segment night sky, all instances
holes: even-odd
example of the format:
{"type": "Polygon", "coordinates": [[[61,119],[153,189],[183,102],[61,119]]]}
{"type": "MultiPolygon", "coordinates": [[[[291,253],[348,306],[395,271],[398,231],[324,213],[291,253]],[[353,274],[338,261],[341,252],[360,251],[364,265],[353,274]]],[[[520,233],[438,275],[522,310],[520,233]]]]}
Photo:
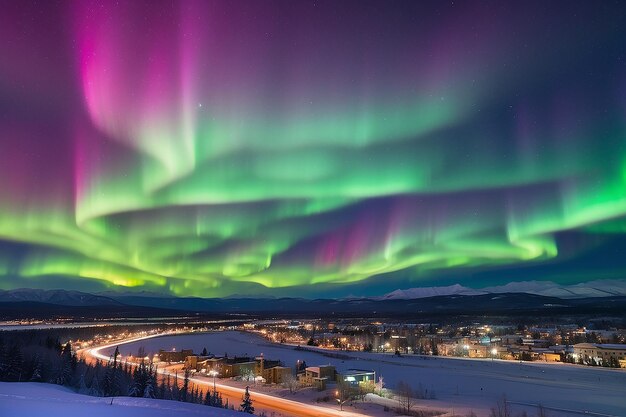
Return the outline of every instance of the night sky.
{"type": "Polygon", "coordinates": [[[0,0],[0,287],[141,290],[208,297],[239,294],[316,295],[378,294],[400,288],[460,283],[471,288],[525,280],[549,280],[562,283],[626,277],[626,12],[624,2],[354,1],[103,1],[35,2],[0,0]]]}

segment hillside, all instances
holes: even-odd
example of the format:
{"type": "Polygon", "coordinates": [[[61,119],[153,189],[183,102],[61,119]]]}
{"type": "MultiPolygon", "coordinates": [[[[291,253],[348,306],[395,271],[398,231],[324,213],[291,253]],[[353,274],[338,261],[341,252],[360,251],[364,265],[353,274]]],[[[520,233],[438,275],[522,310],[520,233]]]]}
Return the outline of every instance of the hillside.
{"type": "Polygon", "coordinates": [[[66,388],[57,385],[37,383],[0,383],[0,416],[25,417],[120,417],[170,417],[174,415],[219,417],[232,417],[243,416],[240,412],[226,410],[200,405],[171,401],[139,398],[123,397],[106,398],[89,396],[78,394],[66,388]]]}

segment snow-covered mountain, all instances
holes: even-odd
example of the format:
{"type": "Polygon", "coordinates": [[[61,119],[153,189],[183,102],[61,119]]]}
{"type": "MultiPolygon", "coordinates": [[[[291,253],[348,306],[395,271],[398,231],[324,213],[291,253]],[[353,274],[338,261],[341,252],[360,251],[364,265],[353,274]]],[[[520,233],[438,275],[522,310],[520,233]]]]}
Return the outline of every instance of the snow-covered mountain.
{"type": "Polygon", "coordinates": [[[382,300],[403,299],[414,299],[448,295],[477,295],[493,293],[523,293],[562,298],[566,299],[577,298],[620,296],[626,296],[626,280],[597,280],[584,283],[569,285],[561,285],[548,281],[532,281],[512,282],[505,285],[488,287],[477,289],[468,288],[458,284],[441,287],[427,287],[404,289],[399,289],[378,298],[382,300]]]}
{"type": "Polygon", "coordinates": [[[428,298],[436,296],[459,295],[478,295],[485,294],[486,292],[466,287],[458,284],[441,287],[421,287],[406,289],[399,289],[392,292],[375,298],[381,300],[406,299],[428,298]]]}

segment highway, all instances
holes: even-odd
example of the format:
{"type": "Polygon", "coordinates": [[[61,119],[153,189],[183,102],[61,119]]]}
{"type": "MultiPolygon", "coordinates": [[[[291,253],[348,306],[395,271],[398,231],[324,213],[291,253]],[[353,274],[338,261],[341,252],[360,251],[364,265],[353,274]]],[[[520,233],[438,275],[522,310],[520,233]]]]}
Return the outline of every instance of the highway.
{"type": "MultiPolygon", "coordinates": [[[[363,414],[310,404],[282,398],[254,391],[250,388],[249,392],[254,406],[257,411],[275,412],[277,415],[281,415],[287,417],[296,417],[300,416],[311,417],[368,417],[363,414]]],[[[161,336],[164,334],[158,334],[128,339],[96,347],[79,350],[77,353],[87,359],[108,361],[110,357],[101,353],[102,350],[132,342],[149,338],[161,336]]],[[[237,408],[242,398],[245,391],[244,389],[227,385],[216,383],[217,391],[232,404],[237,408]]],[[[189,381],[200,387],[204,387],[203,392],[207,389],[212,389],[214,381],[191,377],[189,381]]],[[[157,369],[159,374],[178,378],[180,384],[184,376],[172,374],[165,369],[157,369]]],[[[128,362],[133,365],[137,365],[131,362],[128,362]]],[[[124,358],[121,362],[125,362],[124,358]]]]}

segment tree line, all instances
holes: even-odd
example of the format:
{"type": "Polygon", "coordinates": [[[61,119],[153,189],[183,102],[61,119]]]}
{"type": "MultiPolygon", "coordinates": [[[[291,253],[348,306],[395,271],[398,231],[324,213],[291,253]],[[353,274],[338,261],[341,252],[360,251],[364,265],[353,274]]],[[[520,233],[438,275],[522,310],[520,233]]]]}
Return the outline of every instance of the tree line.
{"type": "MultiPolygon", "coordinates": [[[[185,371],[181,384],[177,376],[163,375],[157,379],[157,369],[152,362],[144,361],[134,366],[126,362],[118,361],[119,352],[117,348],[108,362],[96,361],[95,364],[88,363],[74,353],[70,341],[62,345],[59,340],[48,336],[25,345],[16,343],[16,340],[7,341],[0,337],[0,382],[45,382],[69,387],[81,394],[102,397],[126,396],[170,400],[192,403],[234,410],[234,405],[223,399],[219,392],[208,389],[204,395],[195,384],[190,383],[190,371],[185,371]]],[[[247,390],[239,410],[252,414],[254,410],[247,390]]]]}

